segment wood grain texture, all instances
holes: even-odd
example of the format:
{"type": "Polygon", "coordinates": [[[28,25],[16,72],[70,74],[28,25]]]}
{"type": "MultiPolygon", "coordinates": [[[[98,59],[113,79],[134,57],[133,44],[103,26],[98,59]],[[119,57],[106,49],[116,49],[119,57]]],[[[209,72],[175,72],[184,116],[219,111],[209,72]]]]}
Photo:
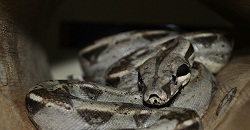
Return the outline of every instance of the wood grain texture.
{"type": "Polygon", "coordinates": [[[49,0],[45,1],[39,1],[23,0],[19,1],[15,0],[2,0],[0,3],[0,70],[0,102],[1,106],[0,113],[0,130],[26,130],[35,129],[28,118],[24,104],[25,95],[30,87],[39,82],[50,79],[50,73],[46,55],[42,50],[40,45],[44,36],[44,29],[43,27],[47,25],[47,21],[52,13],[46,13],[46,11],[51,11],[54,9],[53,6],[54,0],[51,4],[49,0]]]}
{"type": "Polygon", "coordinates": [[[250,55],[243,55],[245,56],[240,56],[234,57],[230,63],[215,77],[217,78],[219,85],[218,90],[214,99],[208,111],[204,117],[203,120],[205,129],[207,130],[211,130],[213,129],[218,130],[222,130],[226,129],[229,130],[250,129],[250,125],[247,122],[250,118],[246,113],[250,112],[248,108],[249,108],[250,88],[250,55]],[[222,113],[218,116],[216,115],[216,111],[221,101],[224,97],[231,89],[237,87],[237,91],[233,99],[226,108],[223,113],[222,113]]]}
{"type": "Polygon", "coordinates": [[[0,129],[6,129],[4,130],[13,129],[31,129],[33,125],[28,125],[29,120],[26,115],[26,111],[24,106],[24,102],[25,96],[30,86],[42,81],[50,79],[50,74],[48,65],[46,57],[44,53],[41,48],[27,39],[25,39],[19,35],[18,36],[14,36],[8,37],[0,37],[2,44],[0,44],[0,102],[1,106],[0,113],[0,123],[1,121],[0,129]]]}

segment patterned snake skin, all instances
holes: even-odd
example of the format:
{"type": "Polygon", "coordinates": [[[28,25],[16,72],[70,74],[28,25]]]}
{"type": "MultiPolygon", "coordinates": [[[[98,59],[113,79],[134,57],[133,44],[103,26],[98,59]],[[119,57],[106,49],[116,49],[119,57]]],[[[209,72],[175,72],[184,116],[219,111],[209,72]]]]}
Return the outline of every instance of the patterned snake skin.
{"type": "Polygon", "coordinates": [[[155,31],[131,31],[100,39],[89,46],[81,50],[79,54],[82,67],[84,71],[84,81],[74,80],[60,80],[43,82],[34,86],[29,92],[26,97],[26,106],[30,119],[38,129],[53,130],[61,129],[66,130],[75,130],[96,129],[100,130],[111,129],[176,130],[184,129],[203,130],[201,119],[208,108],[213,98],[216,91],[216,81],[212,73],[218,72],[229,61],[233,47],[233,43],[226,33],[218,32],[196,32],[180,34],[176,32],[160,30],[155,31]]]}

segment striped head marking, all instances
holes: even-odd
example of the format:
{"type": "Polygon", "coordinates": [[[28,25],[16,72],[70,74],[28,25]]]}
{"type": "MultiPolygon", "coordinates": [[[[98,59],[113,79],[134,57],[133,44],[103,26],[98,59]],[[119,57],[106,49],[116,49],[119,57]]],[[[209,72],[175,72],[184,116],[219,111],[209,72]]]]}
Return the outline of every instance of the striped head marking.
{"type": "Polygon", "coordinates": [[[190,79],[190,69],[192,66],[194,55],[194,51],[192,46],[189,41],[182,38],[178,38],[170,41],[165,44],[169,44],[169,47],[156,56],[149,59],[144,62],[138,69],[139,73],[138,74],[138,84],[142,91],[144,95],[143,99],[145,103],[152,105],[160,106],[165,104],[178,92],[180,88],[188,83],[190,79]]]}

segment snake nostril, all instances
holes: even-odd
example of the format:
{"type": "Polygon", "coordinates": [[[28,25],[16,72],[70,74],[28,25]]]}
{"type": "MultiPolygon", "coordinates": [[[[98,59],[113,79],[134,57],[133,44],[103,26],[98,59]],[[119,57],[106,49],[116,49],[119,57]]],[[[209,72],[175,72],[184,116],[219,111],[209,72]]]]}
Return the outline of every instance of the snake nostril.
{"type": "Polygon", "coordinates": [[[154,104],[156,104],[160,101],[157,101],[161,99],[160,98],[159,96],[155,94],[151,94],[149,97],[149,101],[154,104]]]}

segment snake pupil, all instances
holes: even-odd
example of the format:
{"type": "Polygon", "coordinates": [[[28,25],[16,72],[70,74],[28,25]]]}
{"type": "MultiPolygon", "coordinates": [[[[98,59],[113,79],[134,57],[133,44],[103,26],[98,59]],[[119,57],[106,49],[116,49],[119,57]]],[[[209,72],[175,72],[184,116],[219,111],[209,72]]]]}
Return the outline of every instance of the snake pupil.
{"type": "Polygon", "coordinates": [[[176,75],[178,77],[183,76],[189,73],[190,72],[189,68],[186,64],[182,64],[182,65],[178,67],[176,75]]]}

